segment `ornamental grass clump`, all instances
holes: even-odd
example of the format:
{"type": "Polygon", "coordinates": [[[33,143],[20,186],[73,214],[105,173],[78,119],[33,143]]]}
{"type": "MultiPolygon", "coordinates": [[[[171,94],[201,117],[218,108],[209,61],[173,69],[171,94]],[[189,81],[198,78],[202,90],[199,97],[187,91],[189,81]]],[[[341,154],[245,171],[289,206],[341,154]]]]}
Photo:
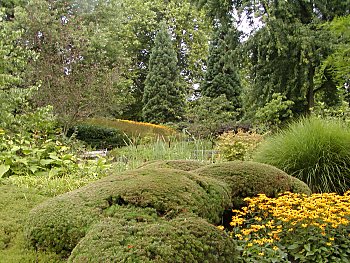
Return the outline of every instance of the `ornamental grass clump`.
{"type": "Polygon", "coordinates": [[[263,194],[253,198],[246,198],[247,206],[239,210],[233,210],[234,214],[232,218],[231,226],[235,227],[231,233],[232,237],[237,240],[239,249],[241,252],[241,262],[349,262],[350,252],[349,248],[350,242],[350,190],[342,196],[334,193],[313,194],[310,196],[303,194],[298,194],[287,192],[281,195],[277,198],[270,198],[263,194]]]}
{"type": "Polygon", "coordinates": [[[262,143],[253,159],[258,162],[269,164],[279,168],[289,174],[307,183],[313,192],[332,192],[343,193],[350,189],[350,129],[338,120],[326,120],[314,117],[304,118],[292,124],[286,129],[262,143]]]}

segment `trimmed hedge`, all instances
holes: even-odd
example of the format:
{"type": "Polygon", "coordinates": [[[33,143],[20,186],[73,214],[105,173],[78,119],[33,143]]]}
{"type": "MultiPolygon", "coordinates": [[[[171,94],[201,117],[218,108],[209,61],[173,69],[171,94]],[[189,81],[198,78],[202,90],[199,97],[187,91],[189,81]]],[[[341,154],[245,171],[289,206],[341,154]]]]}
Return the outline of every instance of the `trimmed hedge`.
{"type": "Polygon", "coordinates": [[[205,166],[209,164],[204,162],[193,160],[168,160],[166,161],[151,161],[144,164],[139,168],[144,167],[151,168],[149,167],[156,168],[168,168],[186,171],[192,171],[205,166]]]}
{"type": "Polygon", "coordinates": [[[152,223],[138,222],[135,220],[131,221],[108,218],[93,227],[89,233],[82,239],[73,251],[67,262],[124,262],[143,263],[152,262],[181,263],[202,262],[213,263],[236,262],[237,250],[234,242],[225,232],[218,229],[204,220],[192,215],[182,216],[169,221],[163,220],[152,223]]]}
{"type": "Polygon", "coordinates": [[[143,208],[153,208],[159,217],[172,218],[181,213],[191,212],[213,223],[220,222],[222,214],[231,204],[228,188],[225,183],[212,178],[201,177],[184,171],[169,169],[144,168],[126,172],[120,175],[106,177],[87,186],[54,198],[40,205],[30,212],[27,230],[27,236],[31,245],[39,249],[44,249],[67,255],[86,234],[91,226],[104,218],[112,206],[131,206],[143,208]]]}
{"type": "Polygon", "coordinates": [[[280,193],[287,191],[299,193],[311,194],[311,191],[305,183],[287,174],[281,170],[272,166],[255,162],[245,161],[233,161],[222,163],[209,165],[194,171],[196,173],[202,176],[212,177],[223,181],[228,184],[231,190],[231,195],[234,206],[235,207],[242,205],[244,197],[252,197],[263,193],[270,197],[275,197],[280,193]]]}
{"type": "Polygon", "coordinates": [[[72,135],[75,129],[77,133],[76,138],[86,143],[93,148],[102,149],[110,149],[123,146],[126,146],[126,142],[128,141],[128,138],[123,132],[116,129],[107,127],[90,124],[80,124],[76,126],[75,125],[74,129],[69,129],[68,136],[72,135]]]}

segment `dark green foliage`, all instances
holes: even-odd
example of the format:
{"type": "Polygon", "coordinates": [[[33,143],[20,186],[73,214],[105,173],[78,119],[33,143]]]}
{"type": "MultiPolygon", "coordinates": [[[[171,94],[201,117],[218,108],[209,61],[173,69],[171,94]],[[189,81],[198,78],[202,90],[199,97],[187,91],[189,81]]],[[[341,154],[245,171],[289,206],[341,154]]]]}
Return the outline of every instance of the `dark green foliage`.
{"type": "Polygon", "coordinates": [[[309,194],[311,193],[310,189],[301,181],[295,179],[279,169],[269,165],[247,161],[234,161],[232,162],[228,162],[217,164],[213,164],[194,171],[198,174],[204,176],[212,177],[223,181],[229,185],[234,206],[238,206],[242,204],[242,200],[246,197],[252,197],[258,194],[265,194],[270,197],[275,197],[280,193],[287,191],[298,192],[309,194]]]}
{"type": "Polygon", "coordinates": [[[331,36],[326,30],[322,30],[320,25],[326,21],[332,20],[335,15],[341,16],[349,13],[350,0],[318,1],[270,1],[264,5],[259,1],[248,1],[237,1],[236,9],[248,10],[249,15],[264,19],[264,26],[257,30],[244,45],[245,52],[243,56],[247,58],[246,66],[251,85],[247,94],[247,105],[254,113],[257,108],[262,107],[271,100],[273,93],[280,93],[295,103],[292,109],[293,113],[301,114],[308,113],[314,107],[315,95],[322,91],[333,92],[333,103],[339,99],[334,84],[329,79],[315,82],[319,67],[325,58],[332,53],[331,36]]]}
{"type": "Polygon", "coordinates": [[[145,122],[146,121],[154,123],[161,123],[177,121],[182,118],[185,100],[183,88],[179,84],[179,71],[177,65],[177,56],[172,45],[171,37],[165,24],[162,24],[160,29],[155,39],[155,43],[150,57],[149,70],[145,83],[145,88],[143,96],[143,107],[142,111],[145,122]]]}
{"type": "Polygon", "coordinates": [[[144,263],[148,262],[181,263],[185,262],[192,263],[198,262],[209,263],[215,263],[236,262],[236,247],[234,241],[228,237],[226,233],[209,224],[203,219],[190,215],[186,215],[169,221],[161,220],[154,223],[134,222],[121,221],[114,218],[109,218],[102,221],[93,227],[86,237],[84,237],[73,251],[67,262],[121,262],[144,263]]]}
{"type": "Polygon", "coordinates": [[[204,96],[197,99],[188,103],[188,106],[185,115],[185,121],[184,126],[189,133],[197,138],[202,138],[211,137],[217,135],[219,131],[226,127],[232,127],[237,122],[237,118],[240,113],[234,107],[231,101],[227,99],[225,93],[219,96],[214,98],[204,96]]]}
{"type": "Polygon", "coordinates": [[[185,171],[191,171],[207,165],[210,163],[207,163],[194,160],[169,160],[167,161],[151,161],[146,163],[141,167],[154,168],[170,168],[185,171]]]}
{"type": "Polygon", "coordinates": [[[254,160],[276,166],[281,169],[307,183],[313,192],[335,192],[342,193],[350,189],[350,132],[349,128],[338,120],[325,120],[314,117],[310,118],[304,118],[292,124],[285,130],[268,139],[258,150],[254,160]]]}
{"type": "Polygon", "coordinates": [[[225,95],[235,109],[241,108],[241,99],[240,101],[241,86],[237,68],[235,64],[234,52],[239,43],[239,32],[233,28],[229,28],[231,25],[219,25],[217,27],[210,46],[207,70],[206,73],[205,78],[201,86],[201,95],[209,97],[216,98],[223,94],[225,95]]]}
{"type": "Polygon", "coordinates": [[[89,124],[84,124],[84,123],[76,126],[69,131],[67,135],[71,135],[76,130],[76,138],[85,142],[93,148],[102,149],[110,149],[118,147],[125,146],[128,138],[123,132],[118,130],[114,128],[110,128],[102,126],[89,124]]]}
{"type": "Polygon", "coordinates": [[[158,215],[167,218],[171,218],[182,212],[192,212],[214,223],[218,223],[224,210],[228,208],[231,202],[226,184],[211,178],[201,177],[184,171],[169,169],[152,169],[143,168],[118,175],[106,177],[87,186],[52,199],[42,204],[31,211],[27,229],[27,236],[31,245],[39,249],[43,249],[67,255],[86,234],[92,225],[108,214],[111,206],[119,205],[154,209],[158,215]]]}

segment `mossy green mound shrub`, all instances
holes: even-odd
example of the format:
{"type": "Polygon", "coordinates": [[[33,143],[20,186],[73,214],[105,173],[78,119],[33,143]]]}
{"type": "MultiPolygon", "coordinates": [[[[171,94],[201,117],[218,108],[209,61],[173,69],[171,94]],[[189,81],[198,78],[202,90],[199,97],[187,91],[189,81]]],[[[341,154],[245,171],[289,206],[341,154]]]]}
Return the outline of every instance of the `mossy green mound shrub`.
{"type": "Polygon", "coordinates": [[[10,185],[0,185],[0,250],[5,249],[11,246],[13,241],[16,237],[23,229],[23,224],[25,221],[25,214],[29,212],[32,208],[42,202],[47,198],[30,189],[22,188],[10,185]]]}
{"type": "Polygon", "coordinates": [[[253,160],[275,166],[294,176],[308,184],[313,192],[332,192],[343,193],[350,188],[350,128],[339,121],[335,120],[326,120],[313,117],[309,118],[304,118],[292,124],[285,130],[270,138],[260,146],[253,160]]]}
{"type": "Polygon", "coordinates": [[[144,164],[140,167],[144,167],[151,168],[149,167],[156,168],[168,168],[186,171],[191,171],[205,166],[209,164],[208,162],[204,162],[193,160],[168,160],[164,161],[151,161],[144,164]]]}
{"type": "Polygon", "coordinates": [[[82,123],[69,130],[68,135],[70,136],[76,130],[76,138],[84,142],[93,148],[102,149],[110,149],[127,145],[128,138],[123,132],[115,128],[108,127],[95,125],[91,124],[82,123]]]}
{"type": "Polygon", "coordinates": [[[223,211],[229,207],[231,203],[228,186],[221,181],[210,178],[202,177],[183,171],[171,169],[161,169],[143,168],[104,178],[91,184],[76,190],[51,199],[32,210],[29,216],[27,231],[27,236],[31,245],[39,249],[44,249],[67,255],[86,234],[91,226],[105,217],[108,210],[114,205],[129,206],[154,209],[160,217],[171,218],[183,212],[191,212],[214,223],[219,222],[223,211]]]}
{"type": "Polygon", "coordinates": [[[252,197],[258,194],[262,193],[270,197],[275,197],[280,193],[287,191],[310,194],[311,192],[307,185],[301,181],[290,176],[278,168],[269,165],[248,161],[233,161],[231,162],[227,162],[205,166],[194,171],[196,173],[202,176],[212,177],[223,181],[228,184],[231,190],[231,196],[233,201],[234,207],[242,205],[244,197],[252,197]]]}
{"type": "Polygon", "coordinates": [[[27,215],[32,208],[47,199],[47,197],[40,195],[37,191],[27,188],[14,186],[9,184],[4,180],[0,182],[0,258],[0,262],[9,263],[15,263],[19,262],[23,263],[38,262],[59,262],[59,258],[57,255],[34,250],[26,247],[26,241],[23,233],[27,215]]]}
{"type": "Polygon", "coordinates": [[[201,262],[213,263],[236,262],[237,250],[234,242],[225,232],[218,229],[200,217],[184,215],[169,221],[161,220],[155,223],[149,223],[121,220],[113,218],[108,218],[95,225],[91,230],[79,243],[73,251],[67,262],[119,262],[148,263],[146,262],[183,263],[201,262]]]}

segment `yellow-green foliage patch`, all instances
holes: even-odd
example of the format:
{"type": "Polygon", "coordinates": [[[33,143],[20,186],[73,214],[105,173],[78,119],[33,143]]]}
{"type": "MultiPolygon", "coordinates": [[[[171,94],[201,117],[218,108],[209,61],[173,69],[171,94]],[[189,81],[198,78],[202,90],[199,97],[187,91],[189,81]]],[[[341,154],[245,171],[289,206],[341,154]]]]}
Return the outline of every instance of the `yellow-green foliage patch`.
{"type": "Polygon", "coordinates": [[[0,258],[0,262],[13,263],[24,262],[22,263],[31,262],[58,262],[61,260],[54,254],[40,252],[27,248],[25,239],[23,233],[26,219],[29,212],[32,208],[47,199],[47,198],[30,189],[17,187],[12,185],[0,185],[0,258]]]}

